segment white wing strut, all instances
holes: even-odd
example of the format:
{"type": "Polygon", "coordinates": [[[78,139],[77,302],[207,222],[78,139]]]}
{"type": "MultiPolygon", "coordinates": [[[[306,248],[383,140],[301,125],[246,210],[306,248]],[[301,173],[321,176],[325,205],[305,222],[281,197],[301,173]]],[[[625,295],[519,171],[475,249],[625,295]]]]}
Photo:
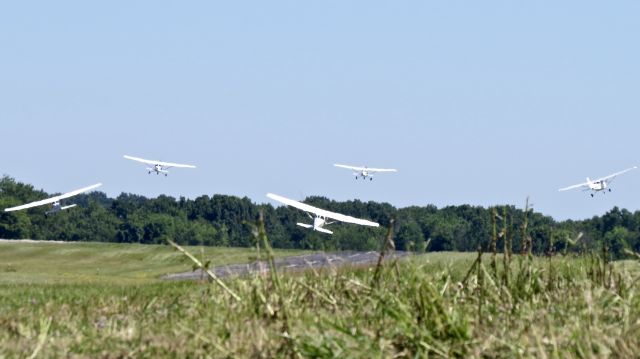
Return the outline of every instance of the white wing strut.
{"type": "Polygon", "coordinates": [[[125,155],[123,157],[127,159],[147,164],[152,165],[159,165],[165,167],[186,168],[196,168],[196,166],[192,165],[175,163],[159,161],[151,160],[125,155]]]}
{"type": "Polygon", "coordinates": [[[103,183],[98,183],[93,185],[80,189],[57,196],[52,197],[47,199],[34,202],[15,207],[5,209],[4,211],[7,212],[15,211],[34,207],[53,203],[57,202],[63,199],[69,198],[94,189],[101,186],[103,183]]]}
{"type": "Polygon", "coordinates": [[[379,227],[378,223],[345,215],[317,208],[304,203],[293,200],[277,195],[268,192],[267,197],[284,204],[292,206],[306,212],[312,213],[320,217],[328,218],[343,222],[375,227],[379,227]]]}

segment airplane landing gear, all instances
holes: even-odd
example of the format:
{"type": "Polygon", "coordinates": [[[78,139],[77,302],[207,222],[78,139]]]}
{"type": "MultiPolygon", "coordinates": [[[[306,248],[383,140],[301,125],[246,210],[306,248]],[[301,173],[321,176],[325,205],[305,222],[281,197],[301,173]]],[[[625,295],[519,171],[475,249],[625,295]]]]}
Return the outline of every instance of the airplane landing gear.
{"type": "Polygon", "coordinates": [[[372,179],[374,178],[370,178],[370,181],[374,180],[372,179]]]}
{"type": "Polygon", "coordinates": [[[611,192],[611,189],[609,187],[608,191],[611,192]]]}
{"type": "Polygon", "coordinates": [[[594,194],[592,193],[589,195],[592,197],[594,197],[594,194]]]}
{"type": "Polygon", "coordinates": [[[358,176],[355,176],[355,180],[358,180],[358,176]]]}
{"type": "Polygon", "coordinates": [[[165,178],[166,177],[169,175],[165,174],[165,178]]]}

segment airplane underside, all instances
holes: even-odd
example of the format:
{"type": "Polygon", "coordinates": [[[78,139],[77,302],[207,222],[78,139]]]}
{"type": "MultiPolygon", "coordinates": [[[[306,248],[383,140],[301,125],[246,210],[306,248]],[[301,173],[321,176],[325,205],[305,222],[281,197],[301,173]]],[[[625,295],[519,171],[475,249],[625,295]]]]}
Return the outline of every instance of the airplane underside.
{"type": "Polygon", "coordinates": [[[592,189],[592,193],[589,195],[592,197],[594,197],[596,193],[601,192],[604,194],[606,194],[608,192],[612,192],[611,188],[600,188],[598,189],[592,189]]]}
{"type": "Polygon", "coordinates": [[[152,174],[150,173],[154,172],[158,175],[160,174],[164,174],[165,177],[169,175],[168,174],[169,172],[160,167],[159,169],[157,166],[153,168],[147,168],[148,172],[148,174],[152,174]]]}
{"type": "Polygon", "coordinates": [[[373,179],[373,175],[370,174],[354,173],[356,181],[357,180],[360,178],[361,178],[366,181],[366,180],[368,177],[371,182],[373,179]]]}

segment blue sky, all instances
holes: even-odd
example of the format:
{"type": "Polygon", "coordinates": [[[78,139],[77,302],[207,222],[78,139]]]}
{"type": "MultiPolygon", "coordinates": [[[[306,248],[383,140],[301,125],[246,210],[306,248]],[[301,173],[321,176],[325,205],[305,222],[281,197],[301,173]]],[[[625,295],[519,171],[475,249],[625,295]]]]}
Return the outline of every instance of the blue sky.
{"type": "Polygon", "coordinates": [[[584,192],[558,193],[559,188],[640,164],[637,138],[640,132],[640,47],[636,46],[640,28],[640,3],[631,1],[538,1],[526,3],[509,1],[338,1],[215,2],[211,1],[10,2],[0,5],[0,120],[3,149],[0,159],[0,172],[52,192],[62,192],[100,181],[110,196],[125,192],[154,196],[163,193],[177,197],[219,193],[246,196],[263,203],[268,191],[295,198],[320,194],[338,200],[353,199],[384,201],[397,205],[512,204],[522,206],[529,195],[537,210],[559,219],[591,217],[617,205],[632,210],[640,209],[640,170],[616,179],[613,193],[591,199],[584,192]],[[142,167],[121,158],[124,154],[199,165],[197,170],[176,170],[167,178],[149,177],[142,167]],[[380,176],[371,183],[356,182],[347,171],[331,167],[334,162],[398,168],[400,173],[380,176]]]}

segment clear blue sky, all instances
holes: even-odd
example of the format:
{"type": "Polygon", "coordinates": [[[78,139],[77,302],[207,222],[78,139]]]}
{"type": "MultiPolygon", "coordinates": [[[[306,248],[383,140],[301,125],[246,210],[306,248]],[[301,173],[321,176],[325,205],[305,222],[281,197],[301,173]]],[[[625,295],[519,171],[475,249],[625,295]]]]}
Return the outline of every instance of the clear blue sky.
{"type": "Polygon", "coordinates": [[[349,1],[107,1],[17,1],[0,4],[0,124],[3,150],[0,156],[0,171],[50,192],[63,192],[102,180],[103,190],[113,197],[123,191],[151,196],[163,193],[177,197],[219,193],[247,196],[258,202],[267,202],[264,193],[273,192],[295,198],[318,194],[339,200],[355,198],[389,202],[395,205],[515,204],[521,207],[529,194],[537,210],[558,218],[583,218],[603,213],[615,205],[633,210],[640,208],[640,170],[615,180],[613,193],[591,199],[585,192],[557,193],[558,188],[640,164],[640,46],[640,1],[555,1],[349,1]],[[142,167],[121,158],[123,154],[197,164],[197,170],[176,170],[167,178],[146,175],[142,167]],[[380,176],[372,183],[356,182],[348,171],[331,167],[334,162],[398,168],[400,173],[380,176]]]}

